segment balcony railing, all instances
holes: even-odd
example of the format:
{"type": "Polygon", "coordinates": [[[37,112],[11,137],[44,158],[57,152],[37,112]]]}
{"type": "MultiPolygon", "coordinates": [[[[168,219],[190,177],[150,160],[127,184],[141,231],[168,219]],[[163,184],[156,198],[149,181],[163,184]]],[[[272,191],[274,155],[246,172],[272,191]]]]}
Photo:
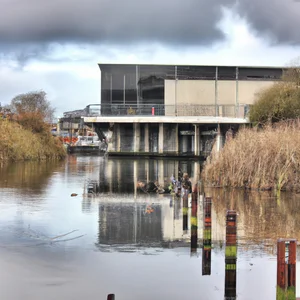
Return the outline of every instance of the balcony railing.
{"type": "Polygon", "coordinates": [[[219,117],[242,118],[246,118],[249,110],[249,105],[203,105],[187,104],[171,105],[157,104],[153,105],[149,104],[142,104],[138,105],[134,104],[115,104],[111,105],[101,104],[91,104],[86,107],[85,112],[85,116],[128,116],[126,117],[135,116],[196,116],[219,117]]]}

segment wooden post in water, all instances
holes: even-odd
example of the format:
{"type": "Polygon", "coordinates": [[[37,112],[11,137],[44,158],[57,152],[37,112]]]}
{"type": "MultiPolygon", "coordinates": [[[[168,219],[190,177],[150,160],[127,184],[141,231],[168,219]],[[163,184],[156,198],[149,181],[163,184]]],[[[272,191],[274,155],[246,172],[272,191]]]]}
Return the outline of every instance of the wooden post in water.
{"type": "Polygon", "coordinates": [[[203,230],[203,240],[202,261],[202,275],[211,275],[211,227],[212,223],[211,216],[211,209],[212,201],[211,197],[204,197],[203,214],[203,219],[204,223],[203,230]]]}
{"type": "Polygon", "coordinates": [[[115,295],[114,294],[110,294],[107,296],[107,300],[115,300],[115,295]]]}
{"type": "Polygon", "coordinates": [[[197,253],[198,235],[198,221],[197,217],[198,201],[198,190],[197,186],[195,186],[192,192],[192,204],[191,223],[191,254],[193,253],[197,253]]]}
{"type": "Polygon", "coordinates": [[[184,189],[183,195],[182,199],[183,197],[183,231],[187,231],[188,229],[188,190],[184,189]]]}
{"type": "Polygon", "coordinates": [[[237,215],[236,211],[228,210],[226,216],[226,237],[225,260],[225,299],[231,300],[236,298],[236,271],[237,249],[236,237],[237,233],[237,215]]]}
{"type": "Polygon", "coordinates": [[[277,244],[277,295],[276,300],[292,299],[296,299],[296,253],[297,241],[294,239],[278,239],[277,244]]]}

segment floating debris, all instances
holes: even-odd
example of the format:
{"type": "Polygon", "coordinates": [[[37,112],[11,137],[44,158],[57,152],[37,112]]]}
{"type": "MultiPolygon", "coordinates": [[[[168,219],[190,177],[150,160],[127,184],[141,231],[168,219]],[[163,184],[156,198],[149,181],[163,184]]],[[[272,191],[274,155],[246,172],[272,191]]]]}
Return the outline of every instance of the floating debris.
{"type": "Polygon", "coordinates": [[[78,195],[79,194],[73,193],[72,192],[71,197],[74,197],[78,195]]]}

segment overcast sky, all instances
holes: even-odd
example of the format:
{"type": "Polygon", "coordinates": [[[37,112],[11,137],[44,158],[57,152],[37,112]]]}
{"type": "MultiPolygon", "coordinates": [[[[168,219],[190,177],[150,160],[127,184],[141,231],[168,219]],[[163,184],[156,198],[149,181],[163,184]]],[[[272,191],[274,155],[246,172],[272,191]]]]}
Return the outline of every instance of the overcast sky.
{"type": "Polygon", "coordinates": [[[84,108],[87,104],[100,102],[100,73],[97,63],[146,63],[223,65],[278,66],[285,66],[300,56],[300,0],[153,0],[149,1],[137,0],[0,0],[0,103],[7,104],[16,94],[43,89],[59,115],[65,111],[84,108]]]}

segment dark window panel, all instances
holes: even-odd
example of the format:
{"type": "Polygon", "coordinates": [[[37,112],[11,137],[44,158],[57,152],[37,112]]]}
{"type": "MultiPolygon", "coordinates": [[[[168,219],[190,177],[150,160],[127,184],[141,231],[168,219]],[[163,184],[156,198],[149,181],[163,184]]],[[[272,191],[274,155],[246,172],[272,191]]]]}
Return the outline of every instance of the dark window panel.
{"type": "Polygon", "coordinates": [[[177,66],[177,78],[180,80],[213,80],[215,79],[216,71],[216,67],[212,66],[177,66]]]}
{"type": "Polygon", "coordinates": [[[280,68],[245,68],[241,67],[240,69],[239,67],[239,80],[256,80],[254,79],[262,80],[260,79],[269,80],[279,80],[281,79],[283,70],[280,68]]]}
{"type": "Polygon", "coordinates": [[[218,67],[218,80],[235,80],[236,78],[236,67],[218,67]]]}

